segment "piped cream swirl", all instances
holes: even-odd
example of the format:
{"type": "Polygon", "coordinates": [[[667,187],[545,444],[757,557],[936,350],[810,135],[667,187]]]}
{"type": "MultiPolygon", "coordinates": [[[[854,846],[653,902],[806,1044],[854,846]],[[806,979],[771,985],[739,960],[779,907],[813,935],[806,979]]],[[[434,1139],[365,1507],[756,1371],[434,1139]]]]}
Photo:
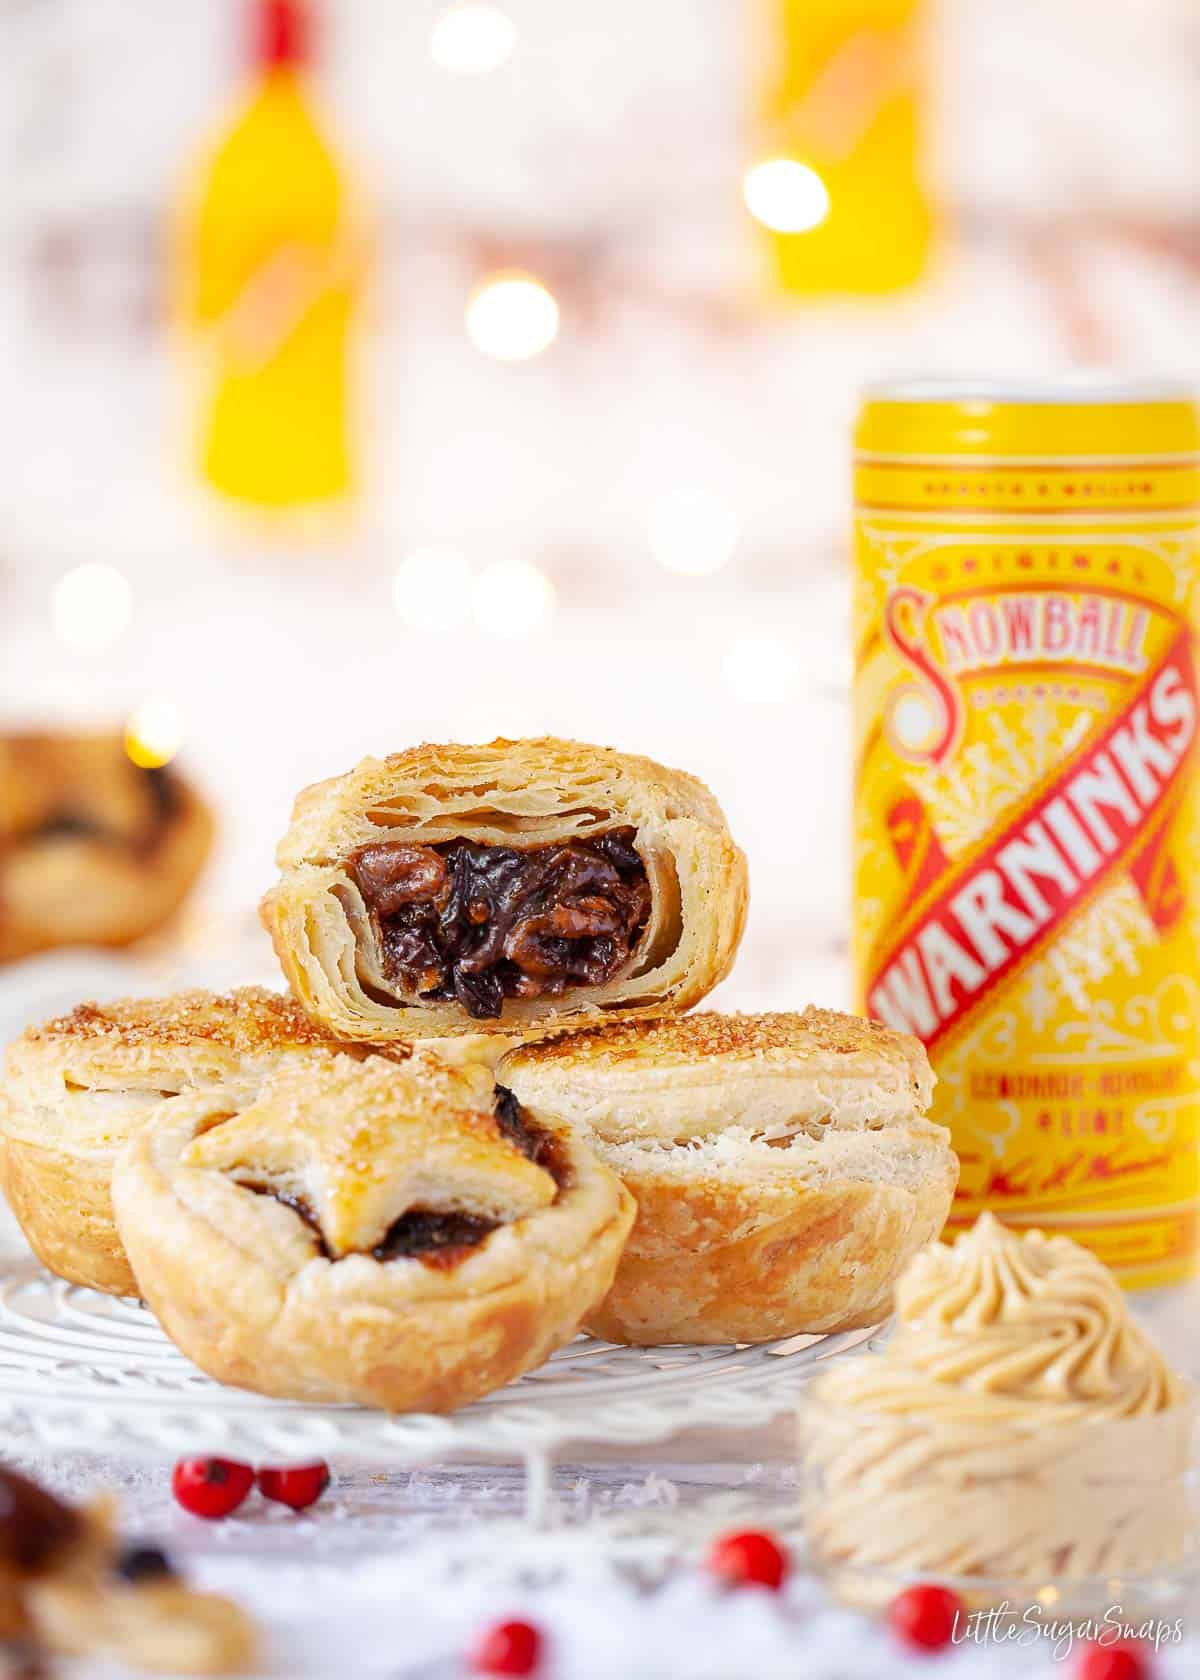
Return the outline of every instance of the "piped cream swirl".
{"type": "Polygon", "coordinates": [[[986,1214],[952,1247],[936,1245],[919,1253],[898,1283],[896,1328],[882,1352],[837,1366],[814,1385],[805,1408],[804,1450],[811,1483],[807,1520],[815,1553],[835,1573],[859,1571],[1038,1583],[1149,1572],[1177,1559],[1189,1544],[1190,1516],[1184,1478],[1190,1459],[1193,1409],[1188,1391],[1137,1324],[1114,1277],[1098,1259],[1067,1238],[1010,1232],[986,1214]]]}
{"type": "Polygon", "coordinates": [[[926,1382],[951,1387],[957,1396],[990,1400],[998,1415],[1023,1413],[1032,1406],[1041,1419],[1128,1417],[1158,1412],[1181,1401],[1184,1388],[1132,1317],[1115,1277],[1095,1256],[1068,1238],[1010,1232],[988,1213],[952,1247],[934,1245],[918,1254],[897,1285],[897,1329],[885,1355],[889,1367],[903,1367],[926,1382]]]}

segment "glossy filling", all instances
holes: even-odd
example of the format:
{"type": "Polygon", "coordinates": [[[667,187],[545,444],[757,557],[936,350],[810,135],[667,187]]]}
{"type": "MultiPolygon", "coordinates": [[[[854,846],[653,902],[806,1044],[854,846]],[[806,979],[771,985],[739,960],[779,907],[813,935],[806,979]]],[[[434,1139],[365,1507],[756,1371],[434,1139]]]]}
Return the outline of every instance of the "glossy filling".
{"type": "Polygon", "coordinates": [[[409,1002],[457,1002],[475,1019],[499,1017],[505,998],[558,997],[571,985],[603,986],[625,966],[650,917],[651,891],[644,864],[633,845],[635,830],[626,826],[595,838],[520,849],[459,840],[432,846],[388,842],[361,847],[350,859],[355,879],[374,924],[385,976],[409,1002]]]}
{"type": "MultiPolygon", "coordinates": [[[[447,1270],[455,1267],[497,1229],[501,1222],[467,1214],[416,1208],[408,1211],[392,1224],[379,1244],[370,1251],[371,1257],[383,1264],[398,1259],[416,1259],[432,1269],[447,1270]]],[[[556,1137],[532,1124],[511,1091],[499,1087],[494,1114],[500,1129],[517,1150],[551,1174],[561,1191],[568,1179],[564,1155],[556,1137]]],[[[332,1259],[317,1214],[305,1200],[272,1190],[268,1185],[246,1184],[242,1188],[268,1196],[293,1210],[313,1230],[322,1257],[332,1259]]]]}

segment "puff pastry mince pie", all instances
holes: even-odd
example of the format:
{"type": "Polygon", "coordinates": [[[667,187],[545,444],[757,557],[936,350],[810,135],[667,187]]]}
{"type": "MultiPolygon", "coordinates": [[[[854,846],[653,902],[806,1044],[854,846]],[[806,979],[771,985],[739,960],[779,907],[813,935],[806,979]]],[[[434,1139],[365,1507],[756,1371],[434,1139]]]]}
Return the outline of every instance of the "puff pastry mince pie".
{"type": "Polygon", "coordinates": [[[114,1224],[110,1193],[111,1166],[121,1145],[164,1099],[194,1088],[258,1078],[284,1050],[325,1048],[336,1042],[289,998],[258,988],[244,988],[225,995],[193,990],[164,999],[119,1001],[108,1005],[83,1004],[70,1014],[28,1030],[8,1049],[0,1095],[0,1182],[30,1245],[46,1266],[69,1281],[117,1294],[136,1294],[136,1284],[114,1224]]]}
{"type": "Polygon", "coordinates": [[[514,1049],[501,1061],[497,1076],[521,1102],[578,1124],[606,1163],[617,1171],[638,1202],[638,1217],[608,1298],[586,1318],[587,1329],[610,1340],[630,1343],[760,1341],[802,1332],[833,1331],[876,1322],[887,1314],[894,1280],[914,1251],[938,1235],[948,1214],[959,1168],[947,1131],[924,1117],[934,1081],[924,1049],[916,1039],[857,1018],[811,1008],[803,1012],[739,1016],[712,1013],[572,1035],[514,1049]]]}
{"type": "Polygon", "coordinates": [[[34,1663],[41,1652],[108,1659],[144,1669],[190,1676],[242,1673],[254,1658],[255,1632],[245,1615],[230,1600],[192,1590],[174,1573],[166,1557],[155,1548],[121,1546],[113,1532],[108,1501],[84,1508],[70,1506],[24,1476],[0,1466],[0,1639],[26,1652],[34,1663]]]}
{"type": "Polygon", "coordinates": [[[174,769],[142,769],[129,760],[120,735],[28,734],[0,735],[0,962],[67,944],[124,945],[157,928],[177,908],[199,873],[211,844],[212,823],[207,806],[174,769]]]}
{"type": "Polygon", "coordinates": [[[315,1061],[297,1058],[271,1073],[251,1100],[212,1090],[171,1101],[133,1138],[117,1164],[112,1184],[119,1228],[146,1299],[179,1347],[217,1379],[277,1396],[314,1401],[352,1401],[396,1411],[453,1409],[517,1377],[574,1335],[581,1319],[606,1293],[634,1215],[632,1201],[616,1177],[560,1123],[527,1114],[500,1092],[492,1109],[465,1104],[463,1075],[418,1056],[403,1064],[340,1055],[315,1061]]]}
{"type": "Polygon", "coordinates": [[[647,1016],[686,1008],[704,996],[728,972],[741,934],[747,898],[746,866],[714,797],[695,778],[617,751],[554,739],[423,747],[357,769],[302,792],[278,854],[282,877],[263,902],[263,916],[290,984],[305,1008],[344,1037],[375,1041],[476,1030],[482,1021],[516,1032],[547,1021],[584,1025],[615,1016],[647,1016]]]}

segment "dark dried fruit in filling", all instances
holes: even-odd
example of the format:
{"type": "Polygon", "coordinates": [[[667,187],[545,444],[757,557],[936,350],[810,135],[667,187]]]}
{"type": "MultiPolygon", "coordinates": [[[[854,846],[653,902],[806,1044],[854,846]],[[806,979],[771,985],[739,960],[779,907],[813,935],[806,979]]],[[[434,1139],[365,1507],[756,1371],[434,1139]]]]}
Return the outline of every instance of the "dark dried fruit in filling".
{"type": "Polygon", "coordinates": [[[386,843],[361,848],[351,860],[357,882],[372,916],[386,977],[410,1000],[456,1001],[475,1019],[497,1018],[507,997],[528,999],[560,995],[570,985],[602,986],[624,966],[649,917],[651,896],[645,867],[633,843],[636,831],[625,827],[590,839],[522,849],[455,841],[434,846],[386,843]]]}
{"type": "Polygon", "coordinates": [[[383,1240],[372,1252],[373,1258],[384,1263],[401,1258],[417,1258],[434,1267],[453,1267],[497,1228],[496,1221],[465,1214],[414,1209],[402,1216],[390,1227],[383,1240]]]}

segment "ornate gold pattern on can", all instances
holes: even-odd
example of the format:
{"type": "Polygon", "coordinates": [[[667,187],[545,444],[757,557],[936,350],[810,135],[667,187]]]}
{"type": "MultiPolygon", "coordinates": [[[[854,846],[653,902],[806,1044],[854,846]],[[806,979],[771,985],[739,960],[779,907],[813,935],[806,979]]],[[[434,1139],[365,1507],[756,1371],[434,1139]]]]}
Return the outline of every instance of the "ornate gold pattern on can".
{"type": "Polygon", "coordinates": [[[990,1208],[1008,1221],[1064,1231],[1087,1243],[1132,1287],[1161,1286],[1194,1274],[1200,1233],[1200,790],[1196,771],[1197,681],[1193,634],[1200,520],[1200,432],[1195,405],[1181,398],[1059,403],[882,395],[863,410],[856,463],[855,954],[861,1008],[926,1040],[939,1075],[934,1115],[951,1126],[964,1169],[952,1229],[990,1208]]]}

